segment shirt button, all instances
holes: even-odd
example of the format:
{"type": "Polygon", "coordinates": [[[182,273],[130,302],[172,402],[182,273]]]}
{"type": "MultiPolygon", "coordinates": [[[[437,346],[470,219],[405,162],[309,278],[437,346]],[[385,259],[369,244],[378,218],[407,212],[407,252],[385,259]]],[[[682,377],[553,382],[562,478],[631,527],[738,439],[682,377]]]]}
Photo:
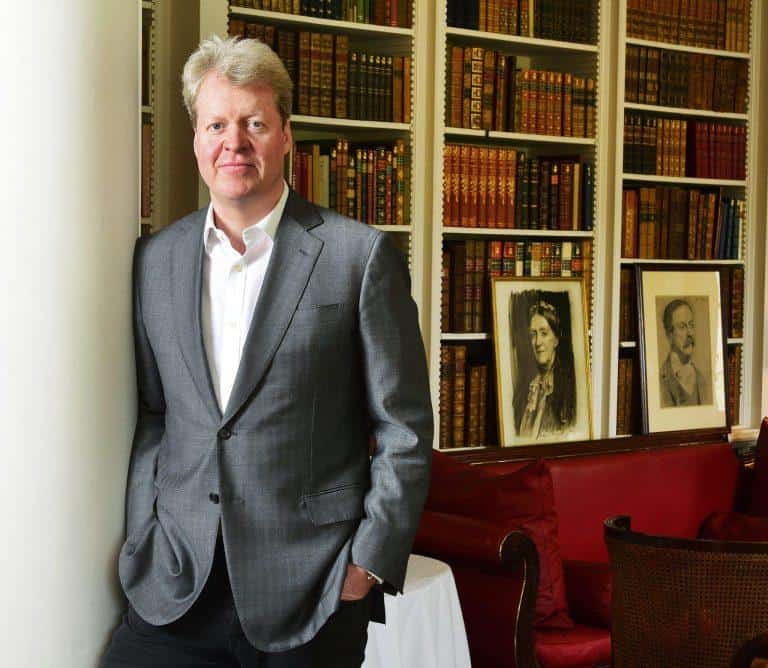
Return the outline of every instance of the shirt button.
{"type": "Polygon", "coordinates": [[[214,504],[219,504],[220,502],[220,497],[218,494],[214,493],[210,493],[209,496],[210,501],[214,504]]]}
{"type": "Polygon", "coordinates": [[[233,266],[233,271],[237,273],[239,273],[243,269],[242,265],[238,264],[237,264],[233,266]]]}
{"type": "Polygon", "coordinates": [[[223,440],[228,440],[232,435],[232,431],[227,427],[223,427],[218,433],[218,437],[223,440]]]}

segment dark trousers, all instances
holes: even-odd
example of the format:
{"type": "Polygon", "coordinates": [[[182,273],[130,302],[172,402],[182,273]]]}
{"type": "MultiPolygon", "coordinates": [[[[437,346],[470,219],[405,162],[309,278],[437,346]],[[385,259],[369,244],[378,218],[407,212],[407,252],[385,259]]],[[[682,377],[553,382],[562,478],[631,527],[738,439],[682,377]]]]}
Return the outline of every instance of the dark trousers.
{"type": "Polygon", "coordinates": [[[263,668],[359,668],[363,661],[367,637],[367,627],[371,614],[371,594],[359,601],[341,603],[340,609],[332,615],[311,641],[304,645],[285,652],[265,653],[254,648],[244,635],[235,608],[224,558],[223,546],[219,537],[211,574],[201,595],[189,611],[178,620],[165,626],[153,626],[142,619],[130,606],[113,636],[102,663],[101,668],[200,668],[204,667],[263,668]]]}

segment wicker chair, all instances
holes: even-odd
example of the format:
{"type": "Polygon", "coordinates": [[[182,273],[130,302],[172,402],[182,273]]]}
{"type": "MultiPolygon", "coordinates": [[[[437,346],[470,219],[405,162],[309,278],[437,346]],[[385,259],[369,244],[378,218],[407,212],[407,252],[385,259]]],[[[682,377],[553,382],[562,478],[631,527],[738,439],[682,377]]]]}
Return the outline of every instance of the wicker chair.
{"type": "Polygon", "coordinates": [[[615,668],[723,668],[731,666],[738,651],[747,641],[768,630],[768,543],[737,542],[657,537],[631,531],[630,517],[615,517],[605,521],[605,538],[612,567],[612,643],[615,668]]]}

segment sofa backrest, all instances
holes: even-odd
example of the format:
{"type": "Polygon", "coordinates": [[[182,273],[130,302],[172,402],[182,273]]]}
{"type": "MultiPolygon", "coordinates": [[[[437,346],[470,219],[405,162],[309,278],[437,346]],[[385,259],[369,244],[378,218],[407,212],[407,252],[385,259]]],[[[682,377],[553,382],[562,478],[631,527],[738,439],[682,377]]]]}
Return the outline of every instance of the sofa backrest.
{"type": "MultiPolygon", "coordinates": [[[[563,559],[608,562],[603,536],[603,520],[610,516],[630,515],[633,530],[652,534],[682,537],[695,537],[701,522],[712,512],[733,510],[740,465],[729,443],[718,443],[710,445],[681,446],[607,454],[592,454],[547,460],[552,475],[558,520],[561,555],[563,559]]],[[[519,468],[520,462],[493,465],[488,466],[500,472],[519,468]]]]}

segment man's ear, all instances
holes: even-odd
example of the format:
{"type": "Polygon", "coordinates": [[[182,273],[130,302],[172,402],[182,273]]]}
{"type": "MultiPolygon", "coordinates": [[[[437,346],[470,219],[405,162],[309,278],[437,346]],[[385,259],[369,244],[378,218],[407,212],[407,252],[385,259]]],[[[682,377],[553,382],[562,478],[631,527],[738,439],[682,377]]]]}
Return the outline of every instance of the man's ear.
{"type": "Polygon", "coordinates": [[[293,142],[292,135],[292,131],[290,123],[290,119],[286,119],[283,125],[284,141],[284,155],[287,155],[290,151],[292,147],[293,142]]]}

